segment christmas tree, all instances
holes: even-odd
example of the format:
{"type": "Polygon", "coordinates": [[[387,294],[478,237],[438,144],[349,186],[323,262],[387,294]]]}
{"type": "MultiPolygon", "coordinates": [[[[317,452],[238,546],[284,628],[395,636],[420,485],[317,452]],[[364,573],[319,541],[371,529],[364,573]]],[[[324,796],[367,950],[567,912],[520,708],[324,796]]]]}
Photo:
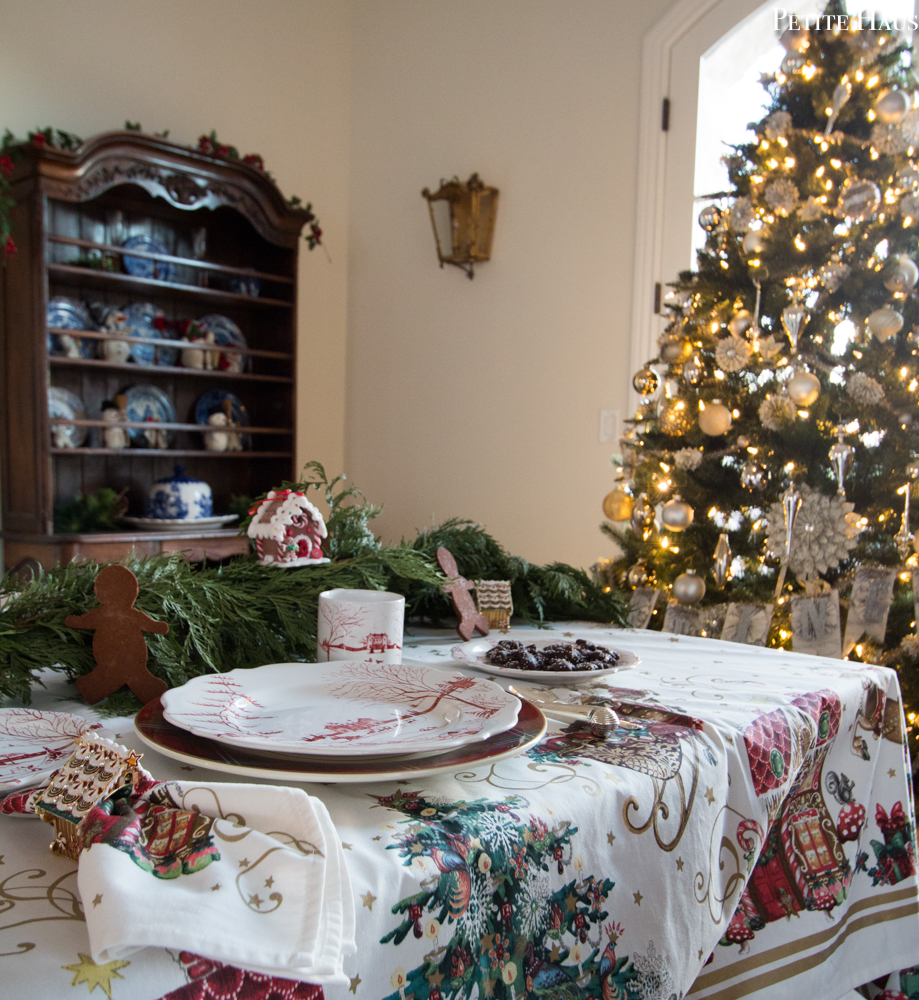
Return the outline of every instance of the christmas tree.
{"type": "Polygon", "coordinates": [[[708,235],[695,272],[682,272],[666,297],[667,321],[657,356],[633,377],[642,401],[621,443],[621,478],[604,502],[605,531],[617,541],[621,554],[600,569],[610,587],[655,588],[672,603],[660,600],[648,627],[659,627],[671,608],[692,608],[697,634],[720,635],[729,604],[760,615],[763,643],[808,650],[821,636],[851,658],[896,666],[904,694],[913,760],[919,761],[919,657],[913,587],[919,545],[910,522],[909,499],[919,500],[919,304],[916,287],[919,271],[919,100],[911,48],[903,36],[883,22],[863,22],[834,2],[809,30],[793,23],[781,38],[787,52],[778,72],[763,81],[771,101],[750,142],[734,147],[725,161],[733,191],[702,210],[698,221],[708,235]]]}

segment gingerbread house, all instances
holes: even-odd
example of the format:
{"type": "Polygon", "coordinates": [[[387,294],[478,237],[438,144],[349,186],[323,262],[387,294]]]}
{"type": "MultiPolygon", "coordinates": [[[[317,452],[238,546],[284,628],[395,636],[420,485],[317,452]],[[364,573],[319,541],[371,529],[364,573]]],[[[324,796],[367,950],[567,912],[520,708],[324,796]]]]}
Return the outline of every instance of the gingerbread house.
{"type": "Polygon", "coordinates": [[[268,496],[249,511],[252,516],[247,533],[255,542],[259,563],[268,566],[294,567],[330,562],[322,553],[321,542],[327,535],[327,530],[321,514],[307,499],[304,493],[289,490],[269,491],[268,496]]]}
{"type": "Polygon", "coordinates": [[[126,787],[133,787],[142,774],[138,765],[141,756],[88,730],[75,740],[76,747],[72,755],[32,804],[34,810],[44,821],[53,825],[56,837],[51,846],[51,851],[77,862],[83,845],[83,831],[85,819],[92,809],[111,796],[126,787]]]}
{"type": "Polygon", "coordinates": [[[510,581],[476,580],[475,585],[476,604],[478,611],[488,619],[490,627],[497,629],[508,629],[510,625],[510,620],[513,610],[510,581]]]}

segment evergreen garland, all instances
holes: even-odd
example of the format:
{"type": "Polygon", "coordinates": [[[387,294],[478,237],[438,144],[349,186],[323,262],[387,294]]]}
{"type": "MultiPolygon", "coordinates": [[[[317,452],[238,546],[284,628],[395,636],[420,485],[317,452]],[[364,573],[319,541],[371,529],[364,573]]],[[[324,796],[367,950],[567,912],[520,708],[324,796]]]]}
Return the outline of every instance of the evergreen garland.
{"type": "MultiPolygon", "coordinates": [[[[481,527],[466,521],[452,521],[409,542],[385,548],[371,533],[367,523],[381,511],[340,476],[330,481],[321,465],[311,462],[306,469],[314,477],[299,483],[284,483],[285,488],[321,490],[330,509],[328,548],[332,563],[285,569],[260,566],[252,556],[239,557],[217,567],[191,564],[178,555],[126,559],[125,563],[140,583],[136,607],[170,626],[169,635],[146,635],[151,672],[176,687],[193,676],[274,662],[315,660],[318,594],[332,588],[352,588],[395,591],[407,597],[407,616],[444,624],[454,619],[450,601],[440,588],[445,581],[433,558],[438,545],[447,545],[455,555],[460,573],[469,578],[510,579],[517,613],[527,621],[574,618],[626,624],[622,599],[593,583],[584,571],[558,563],[539,568],[508,554],[481,527]]],[[[92,633],[65,627],[63,619],[97,604],[93,588],[100,564],[71,562],[25,582],[8,573],[0,586],[0,695],[29,702],[37,671],[53,666],[73,678],[93,669],[92,633]]],[[[114,695],[108,707],[119,715],[132,709],[125,697],[114,695]]]]}

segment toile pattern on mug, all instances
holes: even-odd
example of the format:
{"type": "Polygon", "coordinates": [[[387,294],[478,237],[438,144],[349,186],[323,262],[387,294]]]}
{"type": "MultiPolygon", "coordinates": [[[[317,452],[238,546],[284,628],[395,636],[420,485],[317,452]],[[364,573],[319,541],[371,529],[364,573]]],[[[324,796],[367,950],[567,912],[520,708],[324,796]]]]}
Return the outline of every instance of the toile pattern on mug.
{"type": "Polygon", "coordinates": [[[338,588],[320,593],[318,600],[317,656],[319,662],[339,660],[362,661],[377,663],[401,663],[405,598],[395,593],[368,590],[338,588]]]}

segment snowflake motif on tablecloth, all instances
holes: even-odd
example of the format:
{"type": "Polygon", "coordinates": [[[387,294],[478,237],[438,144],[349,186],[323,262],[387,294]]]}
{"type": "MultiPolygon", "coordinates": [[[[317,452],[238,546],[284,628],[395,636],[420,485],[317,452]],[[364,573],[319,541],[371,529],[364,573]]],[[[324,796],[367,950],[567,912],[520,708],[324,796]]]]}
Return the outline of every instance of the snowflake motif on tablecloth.
{"type": "Polygon", "coordinates": [[[862,372],[857,371],[847,374],[845,382],[846,390],[854,401],[862,405],[874,405],[879,403],[883,400],[885,395],[883,387],[872,377],[862,372]]]}
{"type": "Polygon", "coordinates": [[[744,337],[726,337],[718,341],[715,351],[716,362],[720,368],[727,372],[735,372],[744,368],[749,361],[751,354],[751,347],[744,337]]]}
{"type": "Polygon", "coordinates": [[[674,456],[674,464],[679,468],[688,471],[693,471],[701,465],[704,457],[703,452],[694,448],[684,448],[677,451],[674,456]]]}
{"type": "Polygon", "coordinates": [[[526,995],[568,998],[616,996],[620,1000],[641,1000],[629,957],[616,958],[615,946],[622,928],[608,922],[607,902],[614,881],[577,870],[574,880],[563,879],[572,861],[572,840],[578,832],[565,821],[556,821],[551,828],[543,818],[522,814],[528,803],[518,795],[500,801],[432,802],[415,792],[400,792],[376,801],[406,815],[388,848],[399,853],[405,866],[419,874],[418,891],[400,900],[391,911],[401,920],[379,943],[401,946],[409,935],[417,939],[434,934],[438,947],[426,954],[421,964],[407,972],[400,968],[398,988],[387,1000],[398,1000],[411,994],[414,1000],[459,1000],[474,994],[507,1000],[526,995]]]}
{"type": "Polygon", "coordinates": [[[642,1000],[666,1000],[675,993],[672,977],[665,960],[657,951],[653,940],[649,940],[647,954],[635,953],[633,960],[633,967],[635,971],[635,982],[642,1000]]]}
{"type": "Polygon", "coordinates": [[[767,185],[765,192],[765,201],[778,215],[787,216],[794,210],[799,198],[799,192],[794,183],[789,178],[780,178],[767,185]]]}
{"type": "MultiPolygon", "coordinates": [[[[828,496],[804,484],[798,488],[803,501],[795,521],[788,567],[801,580],[814,579],[820,574],[836,568],[857,544],[856,538],[849,536],[846,514],[854,510],[854,504],[844,501],[836,494],[828,496]]],[[[768,513],[767,550],[776,553],[784,553],[786,532],[782,501],[775,501],[770,506],[768,513]]]]}
{"type": "Polygon", "coordinates": [[[795,421],[797,417],[797,408],[794,403],[789,397],[782,394],[768,394],[760,405],[758,415],[763,426],[772,431],[779,432],[795,421]]]}

